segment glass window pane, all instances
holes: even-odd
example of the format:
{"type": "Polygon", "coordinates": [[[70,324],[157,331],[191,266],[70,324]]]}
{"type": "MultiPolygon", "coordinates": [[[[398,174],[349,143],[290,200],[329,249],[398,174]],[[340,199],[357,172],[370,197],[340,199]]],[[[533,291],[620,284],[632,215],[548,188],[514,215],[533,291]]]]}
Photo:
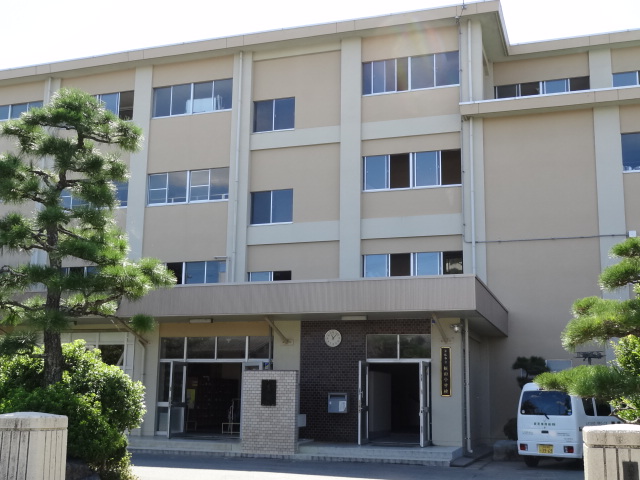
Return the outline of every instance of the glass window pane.
{"type": "Polygon", "coordinates": [[[118,114],[120,119],[126,120],[130,120],[133,116],[134,96],[134,91],[126,91],[124,92],[120,92],[119,97],[119,110],[118,114]]]}
{"type": "Polygon", "coordinates": [[[385,60],[385,92],[392,92],[396,91],[396,72],[395,59],[391,60],[385,60]]]}
{"type": "Polygon", "coordinates": [[[27,112],[28,110],[28,106],[27,102],[22,104],[15,104],[11,106],[11,119],[15,119],[19,118],[21,114],[27,112]]]}
{"type": "Polygon", "coordinates": [[[397,78],[396,87],[396,91],[404,91],[409,90],[409,58],[407,57],[396,59],[397,78]]]}
{"type": "Polygon", "coordinates": [[[167,269],[173,273],[176,278],[177,282],[177,284],[182,284],[183,282],[183,263],[181,262],[169,262],[171,263],[167,263],[167,269]]]}
{"type": "Polygon", "coordinates": [[[187,200],[187,171],[182,171],[180,172],[174,172],[168,173],[167,203],[185,203],[187,200]]]}
{"type": "Polygon", "coordinates": [[[624,171],[640,171],[640,133],[621,134],[623,167],[624,171]]]}
{"type": "Polygon", "coordinates": [[[233,83],[232,79],[225,79],[223,80],[216,80],[214,83],[214,104],[213,106],[214,110],[224,110],[232,108],[232,87],[233,83]]]}
{"type": "Polygon", "coordinates": [[[292,222],[293,199],[293,189],[287,189],[285,190],[279,190],[273,191],[272,202],[272,223],[292,222]]]}
{"type": "Polygon", "coordinates": [[[431,336],[427,334],[417,334],[413,335],[399,335],[400,358],[425,358],[423,359],[431,358],[431,336]]]}
{"type": "Polygon", "coordinates": [[[166,195],[166,189],[162,189],[152,190],[150,189],[148,193],[148,205],[159,204],[163,204],[167,202],[166,195]]]}
{"type": "Polygon", "coordinates": [[[193,108],[192,113],[198,113],[209,112],[214,109],[213,90],[213,82],[206,82],[202,83],[198,83],[194,84],[193,96],[194,94],[193,108]]]}
{"type": "Polygon", "coordinates": [[[242,336],[243,337],[218,337],[217,348],[217,359],[245,359],[246,337],[242,336]]]}
{"type": "Polygon", "coordinates": [[[398,154],[390,155],[389,166],[389,187],[393,189],[398,188],[410,188],[410,177],[411,173],[410,164],[410,154],[406,154],[398,154]]]}
{"type": "Polygon", "coordinates": [[[167,176],[166,172],[161,174],[153,174],[149,175],[149,189],[159,189],[167,187],[167,176]]]}
{"type": "Polygon", "coordinates": [[[191,84],[184,84],[182,85],[177,85],[172,87],[171,108],[171,115],[179,115],[184,114],[191,113],[191,84]]]}
{"type": "Polygon", "coordinates": [[[572,415],[571,401],[569,395],[558,391],[528,391],[523,393],[522,398],[522,402],[520,406],[521,414],[526,415],[564,416],[572,415]]]}
{"type": "Polygon", "coordinates": [[[114,182],[116,189],[116,198],[119,202],[121,207],[126,207],[128,203],[128,182],[114,182]]]}
{"type": "Polygon", "coordinates": [[[411,57],[411,89],[417,89],[434,87],[434,63],[433,55],[425,55],[421,56],[411,57]]]}
{"type": "Polygon", "coordinates": [[[38,108],[43,106],[43,102],[41,101],[37,101],[33,102],[29,102],[28,106],[28,110],[30,110],[34,108],[38,108]]]}
{"type": "Polygon", "coordinates": [[[71,193],[69,189],[66,188],[61,191],[60,195],[61,203],[64,208],[71,209],[72,207],[72,197],[71,193]]]}
{"type": "Polygon", "coordinates": [[[100,350],[101,356],[103,362],[109,365],[119,366],[123,366],[124,362],[124,355],[125,349],[124,345],[98,345],[98,349],[100,350]]]}
{"type": "Polygon", "coordinates": [[[249,336],[249,359],[269,359],[270,355],[271,337],[267,336],[249,336]]]}
{"type": "Polygon", "coordinates": [[[215,337],[187,337],[187,359],[215,359],[215,337]]]}
{"type": "Polygon", "coordinates": [[[380,93],[385,91],[385,61],[377,61],[372,63],[372,78],[373,76],[372,85],[372,93],[380,93]]]}
{"type": "MultiPolygon", "coordinates": [[[[163,362],[159,364],[158,392],[157,401],[160,402],[168,402],[169,398],[169,389],[170,377],[171,363],[167,362],[163,362]]],[[[166,418],[165,421],[166,424],[166,418]]]]}
{"type": "Polygon", "coordinates": [[[440,264],[441,266],[440,252],[422,252],[415,254],[416,263],[415,270],[415,275],[421,276],[430,275],[441,275],[440,264]]]}
{"type": "Polygon", "coordinates": [[[435,55],[436,82],[436,86],[451,85],[455,85],[459,84],[459,55],[457,51],[441,53],[435,55]]]}
{"type": "Polygon", "coordinates": [[[219,200],[228,198],[229,188],[229,170],[228,166],[223,168],[210,169],[210,185],[209,200],[219,200]]]}
{"type": "Polygon", "coordinates": [[[398,358],[398,352],[397,345],[398,337],[397,335],[383,334],[371,334],[366,336],[367,342],[367,358],[388,358],[393,359],[398,358]]]}
{"type": "Polygon", "coordinates": [[[411,254],[407,253],[403,253],[399,254],[390,254],[390,276],[411,276],[411,254]]]}
{"type": "Polygon", "coordinates": [[[372,62],[363,63],[363,70],[362,74],[363,78],[363,95],[367,95],[372,93],[372,62]]]}
{"type": "Polygon", "coordinates": [[[272,276],[270,271],[262,271],[260,272],[249,272],[248,279],[249,282],[263,282],[270,281],[272,280],[272,276]]]}
{"type": "Polygon", "coordinates": [[[431,152],[419,152],[415,154],[415,163],[414,182],[416,187],[425,186],[440,185],[440,175],[438,157],[438,152],[433,151],[431,152]]]}
{"type": "Polygon", "coordinates": [[[577,91],[586,90],[590,89],[590,79],[588,75],[583,77],[575,77],[569,79],[569,91],[577,91]]]}
{"type": "Polygon", "coordinates": [[[226,261],[207,261],[206,264],[206,274],[205,283],[220,283],[224,281],[224,273],[226,273],[226,261]]]}
{"type": "Polygon", "coordinates": [[[209,170],[199,170],[197,171],[192,171],[190,177],[190,184],[189,201],[204,201],[209,199],[209,185],[210,181],[209,176],[209,170]]]}
{"type": "Polygon", "coordinates": [[[595,401],[596,409],[596,415],[601,416],[607,416],[611,415],[612,410],[610,405],[607,403],[596,400],[593,401],[595,401]]]}
{"type": "Polygon", "coordinates": [[[545,94],[559,93],[563,93],[568,91],[568,79],[562,79],[558,80],[553,80],[545,81],[544,84],[545,90],[545,94]]]}
{"type": "Polygon", "coordinates": [[[387,156],[381,155],[383,156],[372,156],[364,158],[364,190],[375,190],[388,188],[386,179],[387,177],[387,156]]]}
{"type": "Polygon", "coordinates": [[[593,398],[582,398],[583,407],[587,416],[594,416],[595,414],[594,406],[593,402],[593,398]]]}
{"type": "Polygon", "coordinates": [[[614,87],[638,85],[638,72],[631,72],[613,73],[613,85],[614,87]]]}
{"type": "Polygon", "coordinates": [[[251,193],[251,224],[264,224],[271,223],[271,191],[265,192],[255,192],[251,193]]]}
{"type": "Polygon", "coordinates": [[[510,98],[517,97],[517,84],[509,85],[498,86],[495,88],[496,92],[496,99],[505,98],[510,98]]]}
{"type": "Polygon", "coordinates": [[[384,254],[376,254],[372,255],[364,255],[364,277],[384,277],[388,276],[388,255],[384,254]]]}
{"type": "Polygon", "coordinates": [[[463,274],[463,258],[462,251],[452,251],[450,252],[442,252],[443,260],[443,274],[447,275],[450,274],[463,274]]]}
{"type": "Polygon", "coordinates": [[[254,102],[254,132],[273,131],[273,100],[269,100],[267,101],[254,102]]]}
{"type": "Polygon", "coordinates": [[[275,281],[289,281],[292,279],[292,275],[291,271],[276,271],[272,272],[272,280],[275,281]]]}
{"type": "Polygon", "coordinates": [[[520,96],[525,96],[540,95],[540,82],[530,82],[528,83],[524,83],[520,84],[520,96]]]}
{"type": "Polygon", "coordinates": [[[99,96],[100,101],[104,104],[105,109],[110,111],[116,115],[118,115],[119,111],[119,93],[112,93],[110,94],[104,94],[99,96]]]}
{"type": "Polygon", "coordinates": [[[185,262],[185,284],[199,284],[205,282],[205,262],[185,262]]]}
{"type": "Polygon", "coordinates": [[[164,87],[162,88],[156,88],[154,91],[154,104],[153,117],[160,117],[169,116],[170,114],[171,91],[171,87],[164,87]]]}
{"type": "Polygon", "coordinates": [[[292,129],[294,128],[295,114],[295,98],[287,98],[275,100],[275,104],[274,109],[275,109],[274,120],[274,130],[292,129]]]}
{"type": "Polygon", "coordinates": [[[2,105],[4,106],[0,106],[0,121],[9,119],[10,107],[9,105],[2,105]]]}
{"type": "Polygon", "coordinates": [[[461,150],[448,150],[440,152],[440,185],[456,185],[462,183],[461,156],[461,150]]]}
{"type": "Polygon", "coordinates": [[[161,338],[160,353],[160,358],[165,359],[184,359],[184,337],[167,337],[161,338]]]}

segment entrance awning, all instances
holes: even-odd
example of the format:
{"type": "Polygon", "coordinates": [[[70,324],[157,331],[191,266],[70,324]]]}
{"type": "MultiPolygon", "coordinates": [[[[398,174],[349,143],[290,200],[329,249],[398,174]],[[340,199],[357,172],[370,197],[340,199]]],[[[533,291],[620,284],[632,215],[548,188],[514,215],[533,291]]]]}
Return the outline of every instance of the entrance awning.
{"type": "Polygon", "coordinates": [[[160,321],[176,321],[203,317],[221,321],[239,320],[250,321],[261,319],[266,315],[275,320],[338,320],[345,316],[366,316],[367,320],[407,318],[419,318],[430,319],[433,313],[440,318],[463,318],[468,320],[472,331],[485,336],[508,336],[508,311],[475,275],[449,275],[433,277],[394,277],[348,280],[324,280],[198,285],[181,285],[168,290],[154,291],[138,302],[123,302],[118,315],[129,317],[136,313],[144,313],[154,316],[160,321]]]}

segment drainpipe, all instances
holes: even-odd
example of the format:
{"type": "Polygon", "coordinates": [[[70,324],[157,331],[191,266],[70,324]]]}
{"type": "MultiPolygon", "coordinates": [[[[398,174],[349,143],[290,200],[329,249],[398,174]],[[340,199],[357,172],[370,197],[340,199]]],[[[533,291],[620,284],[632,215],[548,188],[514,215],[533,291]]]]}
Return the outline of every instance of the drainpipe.
{"type": "Polygon", "coordinates": [[[239,56],[238,89],[236,110],[237,110],[236,134],[235,145],[235,173],[234,177],[235,193],[233,214],[232,223],[232,229],[231,254],[227,260],[227,282],[234,283],[236,279],[235,268],[235,260],[237,253],[238,202],[239,182],[240,156],[240,146],[242,106],[242,100],[243,90],[242,86],[243,78],[243,51],[239,51],[239,56]]]}
{"type": "Polygon", "coordinates": [[[471,416],[470,414],[471,410],[470,387],[470,365],[469,342],[468,319],[464,319],[464,365],[465,377],[464,379],[465,383],[464,387],[465,395],[465,419],[466,423],[465,427],[466,445],[467,453],[473,453],[471,442],[471,416]]]}

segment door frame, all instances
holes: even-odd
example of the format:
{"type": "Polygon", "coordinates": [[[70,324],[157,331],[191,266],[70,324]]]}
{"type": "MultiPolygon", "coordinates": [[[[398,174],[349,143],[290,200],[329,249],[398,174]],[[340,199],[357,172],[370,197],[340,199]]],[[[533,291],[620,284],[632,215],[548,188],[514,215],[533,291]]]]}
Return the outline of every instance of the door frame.
{"type": "Polygon", "coordinates": [[[186,420],[187,411],[186,392],[187,362],[180,360],[175,360],[170,362],[171,366],[170,370],[169,385],[168,417],[167,422],[167,439],[177,436],[183,436],[186,432],[186,420]],[[181,387],[175,385],[178,369],[180,369],[182,374],[182,383],[181,387]],[[181,420],[179,420],[178,428],[173,429],[173,418],[175,414],[180,415],[181,420]],[[180,388],[179,398],[174,398],[174,392],[176,388],[180,388]]]}
{"type": "Polygon", "coordinates": [[[369,391],[369,363],[365,361],[359,361],[359,368],[358,401],[358,445],[363,445],[369,442],[369,423],[368,419],[369,407],[368,403],[369,391]]]}

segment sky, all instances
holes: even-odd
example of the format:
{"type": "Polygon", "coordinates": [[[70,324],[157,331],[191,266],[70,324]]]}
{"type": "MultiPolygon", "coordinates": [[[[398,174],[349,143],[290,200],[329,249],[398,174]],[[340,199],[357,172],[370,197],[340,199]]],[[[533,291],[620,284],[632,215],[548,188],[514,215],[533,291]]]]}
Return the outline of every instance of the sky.
{"type": "MultiPolygon", "coordinates": [[[[402,12],[462,3],[454,0],[325,0],[315,3],[298,0],[185,0],[161,3],[156,0],[111,0],[107,2],[92,0],[7,0],[3,8],[2,42],[0,46],[0,70],[151,47],[250,33],[402,12]]],[[[640,28],[640,0],[501,0],[509,40],[511,44],[640,28]]]]}

